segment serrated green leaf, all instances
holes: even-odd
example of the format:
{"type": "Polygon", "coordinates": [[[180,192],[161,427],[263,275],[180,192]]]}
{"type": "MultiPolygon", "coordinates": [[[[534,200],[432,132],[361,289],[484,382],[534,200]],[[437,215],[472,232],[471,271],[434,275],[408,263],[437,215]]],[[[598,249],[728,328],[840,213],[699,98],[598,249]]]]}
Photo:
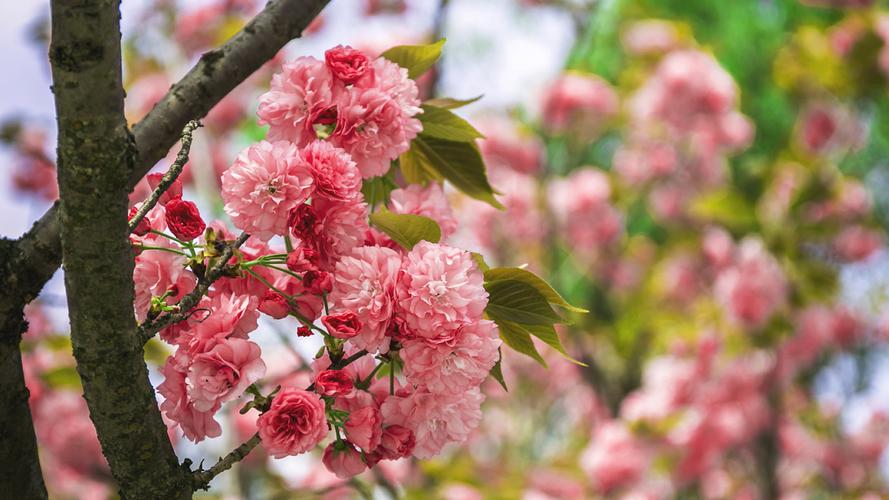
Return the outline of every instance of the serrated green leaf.
{"type": "Polygon", "coordinates": [[[517,351],[530,357],[540,363],[544,368],[548,367],[546,362],[539,353],[534,345],[530,335],[527,331],[521,328],[516,328],[514,323],[507,321],[496,321],[498,325],[501,338],[506,345],[517,351]]]}
{"type": "Polygon", "coordinates": [[[437,223],[428,217],[411,214],[397,214],[384,210],[370,214],[370,222],[389,236],[395,242],[409,251],[419,242],[424,240],[436,244],[441,238],[441,230],[437,223]]]}
{"type": "Polygon", "coordinates": [[[586,364],[575,359],[568,354],[560,340],[557,333],[552,325],[522,325],[516,324],[515,326],[523,329],[533,336],[536,337],[548,345],[553,348],[568,360],[577,365],[586,367],[586,364]]]}
{"type": "Polygon", "coordinates": [[[489,269],[484,272],[485,277],[485,281],[491,282],[500,280],[511,279],[523,282],[532,286],[540,292],[546,299],[550,303],[571,311],[581,313],[588,313],[589,311],[572,305],[565,300],[550,284],[532,272],[525,269],[512,267],[509,268],[501,267],[489,269]]]}
{"type": "Polygon", "coordinates": [[[73,366],[66,366],[53,369],[42,373],[40,377],[49,387],[57,389],[71,389],[82,390],[81,381],[77,372],[73,366]]]}
{"type": "Polygon", "coordinates": [[[551,325],[561,321],[559,315],[555,313],[544,296],[534,287],[524,282],[512,279],[485,282],[485,287],[489,294],[489,299],[485,312],[496,321],[507,321],[531,325],[551,325]]]}
{"type": "Polygon", "coordinates": [[[481,99],[484,95],[480,95],[473,98],[463,100],[452,98],[437,98],[429,99],[423,103],[426,104],[447,109],[456,109],[475,102],[481,99]]]}
{"type": "Polygon", "coordinates": [[[501,364],[502,360],[502,350],[498,347],[498,359],[495,364],[490,371],[491,376],[497,381],[506,392],[508,392],[508,388],[503,377],[501,364]]]}
{"type": "Polygon", "coordinates": [[[435,64],[441,55],[441,50],[446,40],[443,38],[436,43],[425,45],[410,45],[396,46],[389,49],[382,53],[381,56],[408,70],[408,74],[411,79],[415,79],[424,73],[435,64]]]}
{"type": "Polygon", "coordinates": [[[498,209],[504,208],[494,196],[494,191],[488,181],[483,160],[477,148],[474,143],[451,141],[427,136],[421,133],[413,142],[412,146],[428,160],[431,168],[454,185],[457,189],[474,198],[488,203],[498,209]]]}
{"type": "Polygon", "coordinates": [[[464,119],[447,109],[426,104],[422,105],[423,113],[417,116],[423,125],[423,135],[452,141],[467,142],[484,137],[477,129],[464,119]]]}

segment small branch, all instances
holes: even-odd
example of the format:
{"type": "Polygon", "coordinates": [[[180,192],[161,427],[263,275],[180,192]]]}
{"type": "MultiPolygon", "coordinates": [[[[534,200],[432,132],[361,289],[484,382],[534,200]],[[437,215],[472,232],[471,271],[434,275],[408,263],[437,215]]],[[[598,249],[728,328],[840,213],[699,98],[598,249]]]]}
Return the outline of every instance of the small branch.
{"type": "Polygon", "coordinates": [[[368,354],[368,351],[362,350],[357,352],[348,358],[342,359],[337,362],[332,363],[330,369],[341,369],[347,366],[353,362],[368,354]]]}
{"type": "Polygon", "coordinates": [[[192,309],[197,305],[213,283],[218,279],[230,268],[228,262],[234,254],[235,250],[244,244],[250,235],[243,232],[236,240],[226,246],[220,255],[216,264],[208,269],[204,276],[190,293],[184,296],[178,303],[178,312],[168,314],[152,320],[147,320],[139,327],[138,332],[143,344],[147,342],[158,332],[170,325],[184,320],[188,318],[192,309]]]}
{"type": "Polygon", "coordinates": [[[163,177],[161,181],[157,187],[143,203],[128,224],[128,232],[132,233],[138,225],[147,214],[157,203],[162,195],[166,192],[179,176],[189,159],[190,149],[193,137],[193,133],[198,127],[202,126],[200,122],[196,120],[192,120],[185,127],[182,132],[181,139],[181,148],[175,160],[163,177]]]}
{"type": "Polygon", "coordinates": [[[214,465],[209,469],[205,471],[195,471],[193,478],[193,490],[207,490],[212,479],[221,473],[229,469],[235,464],[247,456],[261,441],[259,434],[255,433],[250,439],[239,446],[222,458],[214,465]]]}

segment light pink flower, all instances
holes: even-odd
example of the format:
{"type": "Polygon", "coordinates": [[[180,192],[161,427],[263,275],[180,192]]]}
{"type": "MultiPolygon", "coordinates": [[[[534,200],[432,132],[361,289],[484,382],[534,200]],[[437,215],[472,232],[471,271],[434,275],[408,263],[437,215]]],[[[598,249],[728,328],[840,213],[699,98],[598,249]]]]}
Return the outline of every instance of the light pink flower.
{"type": "Polygon", "coordinates": [[[430,458],[438,454],[444,446],[450,443],[462,443],[482,420],[480,406],[484,398],[478,388],[473,388],[459,395],[434,394],[424,390],[418,390],[408,395],[395,395],[388,398],[381,407],[385,423],[389,425],[396,424],[411,430],[416,438],[416,446],[413,451],[413,456],[420,458],[430,458]]]}
{"type": "Polygon", "coordinates": [[[721,272],[717,277],[714,288],[717,299],[731,319],[745,326],[752,327],[762,326],[786,301],[788,292],[786,279],[780,265],[768,252],[761,241],[757,239],[747,238],[739,244],[734,264],[721,272]]]}
{"type": "Polygon", "coordinates": [[[413,334],[431,341],[453,340],[457,328],[480,320],[487,302],[488,293],[483,286],[483,276],[469,252],[452,247],[421,241],[404,258],[398,288],[398,305],[400,313],[413,334]]]}
{"type": "Polygon", "coordinates": [[[429,343],[423,338],[405,340],[400,355],[404,363],[404,374],[412,384],[428,388],[433,393],[461,394],[467,389],[478,386],[483,382],[498,359],[498,349],[501,344],[497,327],[492,321],[481,320],[476,323],[463,326],[452,343],[429,343]]]}
{"type": "Polygon", "coordinates": [[[396,284],[402,260],[398,252],[387,248],[366,246],[356,248],[349,254],[340,259],[333,274],[334,278],[333,289],[328,297],[335,310],[349,310],[355,312],[362,326],[361,332],[350,340],[356,347],[373,352],[379,350],[388,351],[388,340],[385,335],[394,309],[396,284]]]}
{"type": "Polygon", "coordinates": [[[362,458],[360,452],[347,442],[334,441],[325,448],[322,458],[322,462],[327,469],[341,479],[348,479],[366,470],[367,466],[362,458]]]}
{"type": "Polygon", "coordinates": [[[834,239],[832,243],[833,248],[837,255],[843,260],[849,262],[861,261],[866,259],[884,246],[884,234],[880,231],[868,229],[860,225],[853,225],[842,230],[834,239]]]}
{"type": "Polygon", "coordinates": [[[313,179],[308,166],[300,157],[296,147],[292,143],[263,141],[248,148],[239,154],[233,165],[222,176],[222,197],[225,203],[225,210],[237,227],[264,241],[276,235],[286,235],[288,231],[287,221],[290,210],[308,199],[312,191],[313,179]]]}
{"type": "Polygon", "coordinates": [[[633,483],[639,479],[647,466],[649,458],[642,445],[620,421],[609,421],[599,426],[581,457],[581,467],[591,478],[598,492],[605,493],[617,487],[633,483]]]}
{"type": "Polygon", "coordinates": [[[331,200],[350,201],[359,199],[362,182],[360,173],[348,154],[343,150],[335,147],[325,141],[314,141],[300,151],[300,155],[307,165],[314,179],[314,193],[325,197],[331,200]]]}
{"type": "Polygon", "coordinates": [[[550,130],[560,132],[570,127],[576,126],[587,130],[596,130],[601,127],[602,123],[616,114],[618,107],[618,98],[616,93],[606,81],[594,75],[573,72],[569,72],[562,75],[548,88],[543,98],[543,123],[550,130]]]}
{"type": "Polygon", "coordinates": [[[160,407],[162,412],[172,421],[177,423],[184,433],[186,438],[194,442],[199,442],[208,437],[217,437],[221,435],[221,425],[214,419],[214,415],[219,409],[219,404],[205,411],[198,410],[188,398],[188,391],[186,383],[186,370],[191,361],[190,357],[184,352],[177,351],[176,355],[168,357],[166,364],[160,370],[165,379],[157,388],[158,392],[164,399],[160,407]]]}
{"type": "Polygon", "coordinates": [[[374,450],[379,446],[382,434],[382,416],[379,410],[376,406],[372,405],[350,412],[344,428],[345,434],[347,439],[366,452],[370,452],[374,450]]]}
{"type": "Polygon", "coordinates": [[[284,387],[275,397],[269,410],[258,418],[257,423],[258,431],[265,449],[273,458],[281,458],[291,455],[297,455],[310,450],[326,436],[328,431],[324,403],[317,394],[291,387],[284,387]]]}
{"type": "Polygon", "coordinates": [[[327,65],[323,62],[311,57],[301,57],[283,64],[281,73],[275,74],[272,78],[270,90],[261,96],[257,113],[260,125],[270,125],[268,140],[287,140],[301,147],[316,139],[315,125],[330,125],[334,122],[336,103],[345,91],[345,85],[333,76],[327,65]]]}
{"type": "Polygon", "coordinates": [[[394,190],[390,194],[391,211],[395,213],[421,215],[429,218],[437,222],[441,230],[442,240],[455,232],[457,228],[457,221],[452,211],[449,203],[439,183],[432,182],[426,187],[414,184],[394,190]]]}
{"type": "Polygon", "coordinates": [[[202,299],[187,320],[173,325],[161,332],[162,338],[168,342],[179,345],[185,350],[194,355],[209,351],[217,343],[230,336],[246,338],[247,334],[257,328],[258,313],[256,299],[250,296],[225,293],[215,293],[202,299]]]}
{"type": "MultiPolygon", "coordinates": [[[[537,136],[527,131],[521,130],[517,127],[514,121],[503,118],[482,120],[477,127],[486,137],[479,141],[479,147],[487,165],[490,170],[511,170],[526,174],[535,174],[540,168],[543,152],[543,145],[537,136]]],[[[504,193],[510,193],[507,189],[504,193]]]]}
{"type": "Polygon", "coordinates": [[[571,246],[581,254],[594,255],[616,240],[623,233],[623,215],[608,203],[611,191],[609,179],[603,172],[594,168],[588,167],[576,170],[569,177],[554,181],[549,188],[549,201],[555,215],[571,246]]]}
{"type": "Polygon", "coordinates": [[[217,344],[209,351],[195,356],[188,370],[186,381],[188,388],[188,396],[198,411],[206,411],[241,395],[247,387],[258,380],[265,374],[266,366],[260,357],[261,353],[260,347],[254,343],[240,338],[228,338],[217,344]]]}
{"type": "Polygon", "coordinates": [[[667,52],[679,44],[680,40],[679,34],[674,24],[666,21],[651,19],[632,22],[621,36],[622,45],[630,54],[639,55],[667,52]]]}
{"type": "MultiPolygon", "coordinates": [[[[159,250],[146,250],[136,256],[133,274],[136,314],[140,321],[145,319],[150,307],[152,297],[160,297],[169,291],[173,292],[164,300],[168,304],[175,304],[183,296],[192,291],[197,281],[195,276],[186,266],[187,259],[183,256],[170,252],[159,250]]],[[[169,248],[174,247],[167,239],[158,236],[142,240],[147,245],[169,248]]]]}

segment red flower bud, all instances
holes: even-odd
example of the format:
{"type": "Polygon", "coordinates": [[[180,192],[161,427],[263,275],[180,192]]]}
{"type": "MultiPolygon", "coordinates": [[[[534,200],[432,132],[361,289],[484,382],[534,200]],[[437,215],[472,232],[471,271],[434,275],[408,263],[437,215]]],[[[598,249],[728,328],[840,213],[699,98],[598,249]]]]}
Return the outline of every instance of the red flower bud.
{"type": "Polygon", "coordinates": [[[311,241],[317,233],[318,219],[316,212],[312,206],[304,203],[292,209],[288,216],[288,225],[295,236],[305,241],[311,241]]]}
{"type": "MultiPolygon", "coordinates": [[[[150,223],[147,217],[143,217],[132,232],[133,235],[140,236],[144,236],[150,232],[151,228],[150,223]]],[[[138,210],[137,207],[132,207],[129,212],[128,216],[128,220],[132,220],[132,219],[136,214],[138,210]]]]}
{"type": "Polygon", "coordinates": [[[307,291],[313,294],[318,295],[329,293],[332,289],[332,278],[328,272],[313,269],[305,272],[303,276],[302,284],[307,291]]]}
{"type": "Polygon", "coordinates": [[[362,52],[351,47],[341,45],[325,51],[325,60],[327,65],[335,77],[347,84],[353,84],[372,71],[372,67],[369,58],[362,52]]]}
{"type": "Polygon", "coordinates": [[[196,205],[192,202],[179,199],[172,199],[166,203],[166,222],[174,236],[179,239],[185,241],[190,241],[198,237],[204,232],[206,225],[202,219],[196,205]]]}
{"type": "Polygon", "coordinates": [[[297,336],[302,337],[309,337],[313,335],[313,333],[310,327],[303,325],[302,325],[298,327],[297,332],[297,336]]]}
{"type": "Polygon", "coordinates": [[[344,312],[323,316],[321,320],[324,325],[327,329],[329,334],[337,338],[344,339],[348,339],[357,335],[361,329],[361,325],[356,315],[351,311],[344,312]]]}
{"type": "Polygon", "coordinates": [[[349,394],[353,390],[354,385],[348,373],[342,370],[326,370],[319,373],[315,380],[315,389],[320,395],[337,397],[349,394]]]}
{"type": "Polygon", "coordinates": [[[258,307],[259,310],[275,319],[281,319],[287,316],[291,309],[285,297],[278,293],[272,290],[266,290],[262,298],[258,307]]]}
{"type": "Polygon", "coordinates": [[[288,254],[287,260],[286,264],[289,270],[297,273],[301,273],[316,269],[316,265],[318,260],[318,252],[312,248],[300,246],[288,254]]]}
{"type": "MultiPolygon", "coordinates": [[[[182,199],[182,191],[183,189],[182,182],[178,177],[160,197],[158,201],[158,204],[165,205],[173,199],[182,199]]],[[[147,181],[151,190],[155,191],[165,175],[162,173],[152,173],[147,175],[147,181]]]]}

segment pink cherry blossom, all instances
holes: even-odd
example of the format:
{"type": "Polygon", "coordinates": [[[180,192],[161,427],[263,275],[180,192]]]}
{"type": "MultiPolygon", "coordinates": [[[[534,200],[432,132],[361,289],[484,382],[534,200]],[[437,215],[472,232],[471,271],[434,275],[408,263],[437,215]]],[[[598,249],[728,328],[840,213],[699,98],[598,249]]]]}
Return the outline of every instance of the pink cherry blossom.
{"type": "Polygon", "coordinates": [[[398,288],[398,308],[407,326],[418,336],[434,342],[453,339],[456,331],[459,327],[479,321],[487,302],[487,293],[483,286],[483,276],[469,252],[448,246],[421,241],[404,258],[398,288]]]}
{"type": "Polygon", "coordinates": [[[543,121],[545,126],[553,131],[559,132],[573,126],[587,130],[599,128],[603,122],[616,114],[618,107],[618,98],[615,92],[608,83],[595,75],[570,72],[562,75],[548,88],[543,98],[543,121]]]}
{"type": "Polygon", "coordinates": [[[217,344],[210,350],[194,357],[188,370],[186,381],[188,388],[188,396],[198,411],[207,411],[242,394],[247,387],[258,380],[265,374],[266,366],[260,357],[261,351],[257,344],[240,338],[228,338],[217,344]]]}
{"type": "MultiPolygon", "coordinates": [[[[175,304],[183,296],[192,291],[197,281],[193,273],[185,267],[187,260],[184,256],[174,253],[161,250],[147,250],[140,253],[135,259],[133,275],[135,294],[135,307],[137,317],[141,320],[145,319],[151,305],[151,297],[160,297],[171,291],[165,300],[166,304],[175,304]]],[[[165,238],[157,236],[143,240],[144,244],[168,248],[173,248],[172,244],[165,238]]]]}
{"type": "Polygon", "coordinates": [[[362,458],[360,452],[347,442],[341,442],[335,441],[327,446],[324,451],[322,458],[322,462],[328,470],[336,475],[339,479],[348,479],[366,470],[367,466],[362,458]]]}
{"type": "Polygon", "coordinates": [[[312,449],[326,436],[328,431],[324,403],[317,394],[292,387],[284,387],[275,397],[269,410],[261,415],[257,421],[258,431],[267,452],[273,457],[277,458],[304,453],[312,449]]]}
{"type": "Polygon", "coordinates": [[[396,284],[402,260],[400,254],[388,248],[373,246],[357,247],[337,263],[333,274],[334,278],[333,289],[328,297],[335,310],[350,310],[356,314],[362,326],[361,332],[350,340],[356,347],[373,352],[379,350],[385,352],[389,349],[386,334],[393,314],[396,297],[396,284]]]}
{"type": "Polygon", "coordinates": [[[325,141],[314,141],[300,151],[300,155],[309,168],[314,180],[315,195],[323,196],[331,200],[346,201],[355,200],[359,197],[362,184],[361,175],[354,163],[346,152],[325,141]]]}
{"type": "Polygon", "coordinates": [[[248,148],[239,154],[233,165],[222,176],[222,197],[225,203],[225,210],[237,227],[264,241],[276,235],[286,235],[288,230],[287,220],[290,210],[308,199],[312,192],[313,179],[308,166],[300,157],[296,147],[292,143],[263,141],[248,148]]]}
{"type": "Polygon", "coordinates": [[[609,421],[599,426],[596,430],[589,445],[581,455],[581,467],[590,476],[597,491],[604,493],[623,485],[631,484],[640,479],[648,464],[649,457],[640,441],[619,421],[609,421]]]}
{"type": "Polygon", "coordinates": [[[416,438],[416,446],[413,451],[413,456],[420,458],[430,458],[438,454],[444,446],[450,443],[462,443],[482,420],[480,406],[484,398],[478,388],[473,388],[459,395],[450,395],[436,394],[423,390],[418,390],[407,395],[395,395],[388,398],[381,407],[385,423],[389,425],[396,424],[411,430],[416,438]]]}
{"type": "Polygon", "coordinates": [[[752,327],[762,326],[776,310],[782,307],[786,300],[788,292],[786,279],[780,265],[768,252],[759,239],[747,238],[739,244],[734,264],[721,272],[718,276],[715,285],[715,292],[717,299],[731,319],[745,326],[752,327]]]}
{"type": "Polygon", "coordinates": [[[208,437],[217,437],[221,435],[222,429],[218,422],[214,419],[214,415],[219,409],[219,405],[204,411],[198,410],[188,397],[188,390],[186,382],[187,367],[191,361],[187,354],[178,351],[177,354],[168,358],[166,363],[160,370],[165,379],[157,388],[158,392],[164,399],[160,407],[165,416],[179,425],[188,440],[199,442],[208,437]]]}
{"type": "Polygon", "coordinates": [[[346,438],[358,447],[366,452],[370,452],[374,450],[379,446],[382,434],[382,416],[379,410],[376,406],[372,405],[350,412],[344,428],[346,438]]]}

